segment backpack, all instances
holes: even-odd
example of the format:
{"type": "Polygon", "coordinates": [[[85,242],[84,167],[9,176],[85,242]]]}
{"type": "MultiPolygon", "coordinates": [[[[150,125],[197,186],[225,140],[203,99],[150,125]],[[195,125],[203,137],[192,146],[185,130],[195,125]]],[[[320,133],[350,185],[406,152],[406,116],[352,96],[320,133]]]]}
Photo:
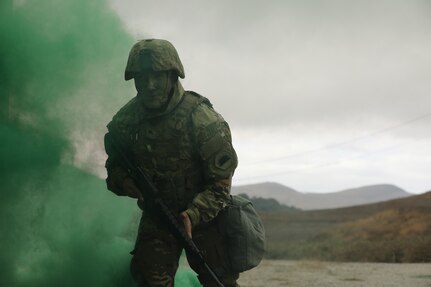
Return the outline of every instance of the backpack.
{"type": "Polygon", "coordinates": [[[254,208],[251,201],[240,196],[232,195],[230,204],[218,214],[218,221],[219,229],[226,242],[228,257],[228,269],[234,272],[242,272],[256,267],[262,259],[265,252],[265,231],[262,222],[254,208]]]}

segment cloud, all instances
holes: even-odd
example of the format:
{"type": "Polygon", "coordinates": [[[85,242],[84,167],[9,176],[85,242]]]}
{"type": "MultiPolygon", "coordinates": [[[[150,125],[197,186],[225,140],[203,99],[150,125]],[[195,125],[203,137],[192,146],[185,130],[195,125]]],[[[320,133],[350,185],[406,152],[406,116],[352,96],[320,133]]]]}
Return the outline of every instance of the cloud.
{"type": "Polygon", "coordinates": [[[428,2],[378,1],[363,1],[359,2],[329,1],[220,1],[216,3],[197,1],[186,1],[181,4],[171,1],[156,4],[149,1],[131,1],[124,5],[117,1],[111,1],[133,35],[142,35],[142,31],[149,31],[150,37],[166,37],[175,43],[185,63],[187,77],[186,86],[210,97],[231,120],[241,126],[254,125],[285,125],[294,122],[317,123],[323,121],[356,120],[362,117],[388,117],[388,121],[405,116],[415,116],[426,112],[425,107],[430,104],[428,95],[431,88],[429,77],[431,73],[431,37],[427,28],[431,22],[426,11],[431,11],[428,2]],[[245,108],[239,113],[232,101],[240,103],[245,108]]]}

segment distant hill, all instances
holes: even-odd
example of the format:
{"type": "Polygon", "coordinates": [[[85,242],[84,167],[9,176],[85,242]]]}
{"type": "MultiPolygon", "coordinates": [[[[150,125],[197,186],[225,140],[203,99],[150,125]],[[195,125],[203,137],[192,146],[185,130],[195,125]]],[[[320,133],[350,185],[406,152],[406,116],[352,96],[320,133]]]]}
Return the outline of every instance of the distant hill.
{"type": "Polygon", "coordinates": [[[319,209],[326,209],[344,207],[372,203],[411,196],[411,194],[394,185],[386,184],[375,185],[367,186],[328,193],[303,193],[277,183],[268,182],[258,184],[238,186],[232,186],[232,193],[237,194],[244,193],[250,196],[268,198],[273,198],[282,204],[306,210],[319,209]]]}
{"type": "Polygon", "coordinates": [[[298,209],[293,207],[292,207],[282,204],[281,204],[276,200],[272,198],[252,197],[250,197],[246,194],[238,194],[241,196],[251,201],[256,211],[293,211],[298,209]]]}
{"type": "Polygon", "coordinates": [[[272,258],[295,259],[316,259],[346,261],[403,262],[431,262],[431,191],[424,194],[377,203],[350,207],[324,210],[269,212],[261,213],[262,218],[265,226],[267,239],[267,257],[272,258]]]}

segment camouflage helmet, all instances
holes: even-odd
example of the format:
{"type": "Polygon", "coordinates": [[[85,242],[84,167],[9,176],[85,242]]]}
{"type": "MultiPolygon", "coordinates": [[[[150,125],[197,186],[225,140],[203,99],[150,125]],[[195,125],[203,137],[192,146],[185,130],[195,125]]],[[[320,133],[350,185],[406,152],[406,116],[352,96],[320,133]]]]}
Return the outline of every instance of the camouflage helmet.
{"type": "Polygon", "coordinates": [[[185,78],[184,70],[178,54],[174,46],[168,40],[154,39],[147,39],[140,41],[133,46],[130,52],[125,72],[125,79],[126,81],[134,78],[134,74],[147,70],[156,71],[166,71],[173,70],[181,78],[185,78]]]}

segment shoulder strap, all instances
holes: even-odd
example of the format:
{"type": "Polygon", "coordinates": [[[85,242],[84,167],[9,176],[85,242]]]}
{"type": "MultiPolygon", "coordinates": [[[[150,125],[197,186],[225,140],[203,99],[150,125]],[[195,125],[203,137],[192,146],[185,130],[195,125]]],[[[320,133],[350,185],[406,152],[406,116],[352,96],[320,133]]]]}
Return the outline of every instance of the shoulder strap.
{"type": "Polygon", "coordinates": [[[185,91],[185,101],[190,102],[192,109],[190,110],[194,110],[199,104],[203,103],[207,105],[212,108],[213,106],[211,102],[205,97],[193,91],[185,91]]]}
{"type": "Polygon", "coordinates": [[[123,126],[133,124],[131,125],[136,124],[138,123],[140,119],[139,114],[137,111],[138,106],[137,103],[137,99],[138,98],[134,97],[115,114],[112,120],[108,125],[108,128],[113,125],[123,126]]]}

